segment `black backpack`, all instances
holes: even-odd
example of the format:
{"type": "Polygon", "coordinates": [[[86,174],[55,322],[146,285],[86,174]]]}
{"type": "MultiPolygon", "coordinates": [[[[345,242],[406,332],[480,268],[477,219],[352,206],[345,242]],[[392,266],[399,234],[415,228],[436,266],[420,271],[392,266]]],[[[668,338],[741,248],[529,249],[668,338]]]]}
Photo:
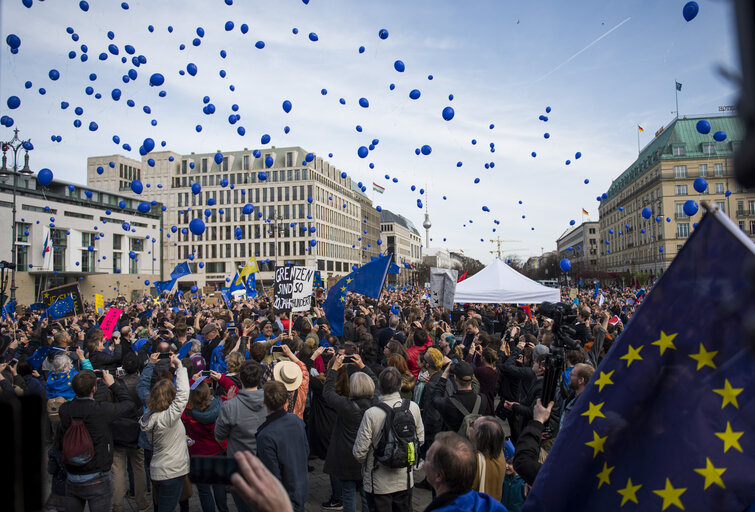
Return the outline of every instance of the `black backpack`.
{"type": "Polygon", "coordinates": [[[381,438],[374,453],[375,465],[380,463],[390,468],[407,468],[409,472],[417,461],[419,450],[419,444],[414,416],[410,410],[410,401],[402,398],[401,405],[392,407],[382,402],[376,405],[386,413],[386,418],[383,425],[381,438]]]}

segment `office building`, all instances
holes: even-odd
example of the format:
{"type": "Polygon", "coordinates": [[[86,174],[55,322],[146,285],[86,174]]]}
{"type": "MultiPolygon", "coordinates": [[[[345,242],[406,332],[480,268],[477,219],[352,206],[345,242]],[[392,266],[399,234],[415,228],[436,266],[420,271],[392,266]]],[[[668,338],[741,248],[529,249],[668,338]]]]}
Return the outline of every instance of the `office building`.
{"type": "Polygon", "coordinates": [[[130,192],[131,179],[139,178],[144,186],[141,197],[162,202],[167,206],[165,221],[166,230],[163,269],[168,272],[178,263],[189,260],[194,275],[180,286],[200,285],[224,286],[252,255],[256,257],[262,271],[257,279],[267,285],[272,283],[275,262],[317,267],[324,277],[344,275],[374,254],[377,240],[376,217],[369,200],[346,174],[322,158],[297,147],[278,148],[272,147],[262,150],[223,151],[219,165],[215,159],[217,152],[183,155],[168,151],[153,151],[138,160],[116,155],[89,157],[87,168],[88,182],[102,188],[130,192]],[[194,218],[202,218],[207,228],[202,236],[194,236],[187,227],[194,218]]]}
{"type": "Polygon", "coordinates": [[[421,238],[419,232],[411,221],[403,216],[383,208],[380,214],[382,237],[382,247],[384,252],[394,254],[394,261],[399,267],[401,272],[397,275],[389,274],[389,283],[406,285],[412,283],[417,279],[416,267],[421,261],[421,238]]]}
{"type": "Polygon", "coordinates": [[[559,260],[566,258],[570,260],[573,275],[585,271],[598,270],[599,246],[599,222],[588,221],[567,230],[561,235],[557,241],[557,251],[559,260]]]}
{"type": "Polygon", "coordinates": [[[736,116],[697,116],[675,119],[666,127],[659,130],[652,141],[640,153],[638,157],[612,184],[600,203],[600,262],[602,270],[612,273],[643,274],[655,279],[661,275],[681,248],[704,213],[702,206],[694,216],[688,216],[684,209],[685,202],[692,200],[698,203],[705,201],[719,208],[735,220],[743,231],[752,237],[755,233],[755,190],[744,190],[736,181],[732,165],[733,155],[743,140],[744,127],[736,116]],[[695,126],[702,119],[709,121],[711,128],[709,134],[700,134],[695,126]],[[707,188],[702,194],[695,191],[694,184],[699,177],[707,181],[707,188]],[[718,132],[725,132],[726,140],[716,141],[713,135],[718,132]],[[642,214],[644,208],[651,210],[650,218],[645,219],[642,214]]]}
{"type": "Polygon", "coordinates": [[[137,299],[149,294],[150,285],[145,282],[160,279],[162,209],[159,203],[152,205],[144,212],[139,210],[140,202],[130,196],[55,180],[46,187],[41,187],[33,176],[30,180],[18,179],[16,191],[16,239],[12,239],[12,188],[9,183],[0,183],[0,205],[4,222],[0,223],[0,239],[14,242],[4,245],[0,259],[12,262],[12,249],[16,254],[16,294],[19,305],[35,303],[43,290],[75,282],[79,283],[82,296],[85,301],[93,301],[95,292],[109,298],[121,295],[131,299],[137,299]]]}

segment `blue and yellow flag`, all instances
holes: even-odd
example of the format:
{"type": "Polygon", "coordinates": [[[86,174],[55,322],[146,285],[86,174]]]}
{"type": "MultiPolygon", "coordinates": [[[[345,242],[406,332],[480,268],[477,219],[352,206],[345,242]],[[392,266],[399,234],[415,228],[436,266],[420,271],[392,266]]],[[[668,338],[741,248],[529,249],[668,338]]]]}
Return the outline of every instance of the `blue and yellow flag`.
{"type": "Polygon", "coordinates": [[[745,328],[755,303],[755,290],[751,279],[744,278],[746,269],[755,267],[755,245],[723,213],[707,213],[610,350],[566,420],[526,500],[523,511],[710,510],[743,511],[755,500],[755,356],[745,328]]]}
{"type": "Polygon", "coordinates": [[[51,320],[57,320],[73,314],[75,313],[75,303],[72,295],[68,295],[56,301],[45,311],[51,320]]]}
{"type": "Polygon", "coordinates": [[[240,273],[240,277],[243,278],[250,274],[260,271],[259,270],[258,264],[255,257],[251,257],[245,264],[240,273]]]}
{"type": "Polygon", "coordinates": [[[331,333],[335,336],[343,336],[343,331],[346,297],[348,291],[361,294],[375,299],[379,298],[389,268],[392,260],[392,254],[388,254],[366,264],[346,276],[330,289],[323,308],[331,328],[331,333]]]}
{"type": "Polygon", "coordinates": [[[170,275],[171,279],[177,279],[186,275],[192,274],[188,263],[188,262],[182,262],[176,266],[170,275]]]}

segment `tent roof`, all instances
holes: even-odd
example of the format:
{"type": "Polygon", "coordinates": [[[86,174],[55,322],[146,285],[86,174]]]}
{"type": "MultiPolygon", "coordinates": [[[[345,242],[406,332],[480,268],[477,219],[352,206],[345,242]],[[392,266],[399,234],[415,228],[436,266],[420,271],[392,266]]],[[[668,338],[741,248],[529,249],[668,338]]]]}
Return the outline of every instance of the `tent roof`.
{"type": "Polygon", "coordinates": [[[454,301],[458,303],[541,303],[546,301],[555,302],[560,302],[560,289],[544,286],[526,277],[510,267],[501,260],[498,259],[473,276],[457,284],[454,301]]]}

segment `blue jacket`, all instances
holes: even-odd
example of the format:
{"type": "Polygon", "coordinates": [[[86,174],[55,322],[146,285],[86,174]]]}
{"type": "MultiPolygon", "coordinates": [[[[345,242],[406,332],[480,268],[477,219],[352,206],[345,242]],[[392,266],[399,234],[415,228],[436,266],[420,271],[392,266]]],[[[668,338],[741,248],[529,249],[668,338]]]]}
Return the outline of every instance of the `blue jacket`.
{"type": "Polygon", "coordinates": [[[505,506],[490,496],[473,490],[461,495],[447,493],[436,497],[425,510],[425,512],[435,511],[438,512],[466,512],[470,511],[481,512],[508,512],[505,506]]]}
{"type": "Polygon", "coordinates": [[[504,480],[502,491],[502,497],[501,501],[507,508],[508,512],[520,512],[525,500],[525,481],[518,475],[510,475],[506,474],[504,480]]]}
{"type": "Polygon", "coordinates": [[[281,410],[268,415],[266,420],[258,429],[256,438],[257,448],[257,455],[267,468],[283,485],[287,491],[294,510],[303,510],[309,492],[308,467],[309,447],[304,422],[296,415],[281,410]]]}

